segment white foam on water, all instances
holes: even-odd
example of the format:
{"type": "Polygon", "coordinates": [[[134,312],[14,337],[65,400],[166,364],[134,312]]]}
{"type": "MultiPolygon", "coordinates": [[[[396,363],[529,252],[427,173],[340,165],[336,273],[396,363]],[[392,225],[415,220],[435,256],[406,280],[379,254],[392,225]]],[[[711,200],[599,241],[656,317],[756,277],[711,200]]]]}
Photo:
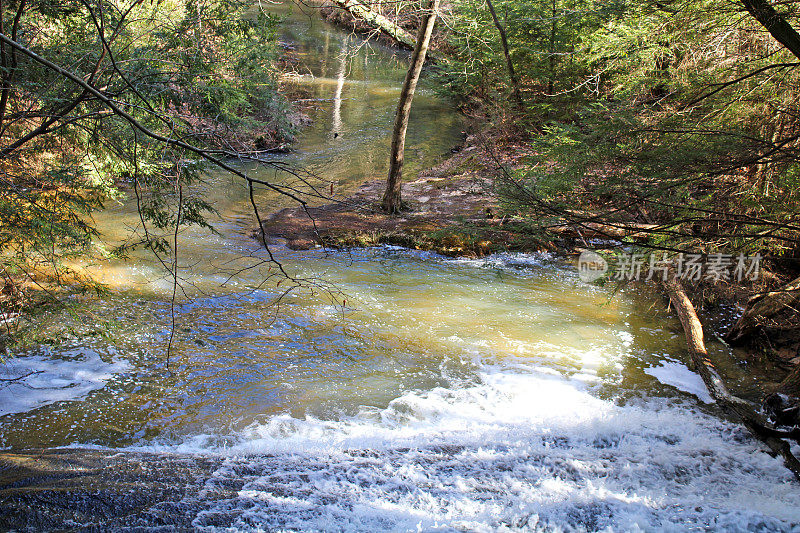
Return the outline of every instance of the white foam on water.
{"type": "Polygon", "coordinates": [[[225,461],[206,482],[194,526],[200,530],[441,531],[653,531],[717,530],[726,531],[800,531],[800,488],[780,461],[765,454],[741,428],[700,411],[695,403],[674,399],[655,399],[622,405],[597,397],[589,384],[516,366],[484,370],[478,383],[404,394],[384,409],[365,408],[357,416],[336,421],[275,416],[227,440],[202,435],[177,445],[150,446],[146,449],[222,455],[225,461]]]}
{"type": "MultiPolygon", "coordinates": [[[[634,339],[633,335],[628,331],[621,330],[616,332],[617,336],[625,347],[629,348],[633,345],[634,339]]],[[[629,327],[629,323],[625,323],[625,327],[629,327]]]]}
{"type": "Polygon", "coordinates": [[[552,254],[546,252],[530,253],[523,253],[504,252],[489,255],[481,258],[458,258],[448,259],[453,263],[483,268],[519,269],[544,266],[548,261],[553,259],[552,254]]]}
{"type": "Polygon", "coordinates": [[[452,264],[478,268],[490,268],[519,270],[537,267],[541,268],[553,260],[554,256],[547,252],[522,253],[518,252],[501,252],[478,258],[458,257],[451,257],[429,251],[416,250],[396,245],[382,245],[376,249],[384,251],[395,253],[426,260],[436,260],[452,264]]]}
{"type": "Polygon", "coordinates": [[[80,400],[93,391],[101,388],[115,375],[126,371],[131,367],[126,361],[118,360],[106,362],[96,353],[89,351],[72,350],[61,354],[58,359],[51,359],[41,355],[17,356],[0,363],[0,403],[0,415],[26,412],[55,402],[80,400]]]}
{"type": "Polygon", "coordinates": [[[669,361],[663,361],[660,365],[655,367],[645,368],[644,372],[654,377],[661,383],[674,387],[679,390],[693,395],[702,401],[709,404],[714,402],[703,382],[701,377],[681,363],[669,361]]]}

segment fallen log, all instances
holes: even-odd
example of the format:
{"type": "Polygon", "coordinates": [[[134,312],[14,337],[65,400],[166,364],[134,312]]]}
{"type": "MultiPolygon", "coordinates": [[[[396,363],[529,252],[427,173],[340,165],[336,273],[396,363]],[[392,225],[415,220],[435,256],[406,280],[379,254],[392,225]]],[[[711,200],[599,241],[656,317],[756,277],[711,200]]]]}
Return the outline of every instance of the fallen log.
{"type": "Polygon", "coordinates": [[[726,341],[732,344],[740,344],[759,330],[763,325],[765,320],[788,308],[794,308],[796,313],[800,303],[800,276],[780,289],[755,296],[749,300],[743,314],[731,328],[725,337],[726,341]]]}
{"type": "Polygon", "coordinates": [[[661,227],[655,224],[621,223],[608,223],[604,224],[592,222],[574,223],[573,222],[551,226],[546,229],[552,232],[564,236],[575,236],[584,238],[599,239],[612,239],[631,238],[639,240],[643,240],[661,227]]]}
{"type": "Polygon", "coordinates": [[[364,21],[385,33],[399,43],[404,45],[409,48],[414,49],[416,42],[416,38],[381,14],[373,11],[368,7],[355,0],[331,0],[334,4],[344,9],[356,18],[364,21]]]}
{"type": "Polygon", "coordinates": [[[777,436],[785,433],[771,427],[764,416],[760,414],[752,404],[731,394],[710,359],[704,343],[703,328],[692,303],[678,279],[672,271],[661,284],[682,324],[694,370],[698,372],[711,396],[724,411],[740,420],[753,436],[765,444],[773,455],[780,455],[786,467],[800,480],[800,461],[792,454],[789,444],[777,436]]]}

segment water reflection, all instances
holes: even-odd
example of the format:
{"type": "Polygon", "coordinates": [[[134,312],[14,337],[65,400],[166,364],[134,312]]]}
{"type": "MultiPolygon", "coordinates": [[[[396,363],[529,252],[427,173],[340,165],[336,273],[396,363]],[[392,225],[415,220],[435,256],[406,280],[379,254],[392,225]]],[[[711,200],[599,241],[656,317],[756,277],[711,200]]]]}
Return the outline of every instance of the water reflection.
{"type": "Polygon", "coordinates": [[[342,133],[342,119],[341,115],[342,97],[342,92],[344,87],[345,73],[347,65],[348,51],[348,41],[345,40],[340,53],[340,64],[337,76],[337,82],[336,91],[334,95],[334,104],[332,124],[331,134],[331,138],[335,139],[342,133]]]}

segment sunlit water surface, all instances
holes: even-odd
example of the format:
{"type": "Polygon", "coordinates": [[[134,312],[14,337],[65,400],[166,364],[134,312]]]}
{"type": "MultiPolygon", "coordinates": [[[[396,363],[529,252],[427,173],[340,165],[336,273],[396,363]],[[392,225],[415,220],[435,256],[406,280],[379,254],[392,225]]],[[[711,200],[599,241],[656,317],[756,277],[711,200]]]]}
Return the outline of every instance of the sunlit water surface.
{"type": "MultiPolygon", "coordinates": [[[[770,531],[800,529],[800,491],[780,462],[767,455],[736,425],[721,418],[698,378],[684,366],[684,346],[678,323],[649,299],[581,284],[571,266],[547,255],[500,255],[478,260],[452,259],[394,248],[342,252],[273,250],[289,272],[330,286],[335,293],[296,291],[274,306],[280,287],[262,281],[269,273],[261,247],[247,235],[255,225],[243,185],[226,176],[210,176],[206,188],[220,212],[219,235],[188,231],[180,241],[183,287],[176,309],[177,328],[168,369],[165,348],[170,335],[170,280],[146,254],[97,271],[114,293],[100,302],[78,304],[76,312],[47,316],[40,327],[64,342],[8,361],[0,369],[4,376],[32,375],[0,387],[0,445],[12,450],[36,447],[81,446],[220,456],[221,462],[187,504],[195,528],[397,531],[582,530],[699,530],[770,531]],[[239,486],[233,499],[215,497],[215,487],[239,486]]],[[[289,161],[309,167],[346,189],[383,173],[395,100],[407,56],[349,37],[317,20],[293,16],[285,32],[312,75],[307,82],[320,102],[289,161]]],[[[456,114],[424,85],[414,104],[410,136],[412,169],[430,165],[462,137],[456,114]]],[[[116,242],[138,223],[131,203],[108,210],[99,221],[109,242],[116,242]]],[[[712,342],[712,351],[727,375],[743,379],[742,393],[757,395],[759,386],[739,367],[725,363],[726,348],[712,342]]],[[[260,195],[266,211],[277,199],[260,195]]]]}

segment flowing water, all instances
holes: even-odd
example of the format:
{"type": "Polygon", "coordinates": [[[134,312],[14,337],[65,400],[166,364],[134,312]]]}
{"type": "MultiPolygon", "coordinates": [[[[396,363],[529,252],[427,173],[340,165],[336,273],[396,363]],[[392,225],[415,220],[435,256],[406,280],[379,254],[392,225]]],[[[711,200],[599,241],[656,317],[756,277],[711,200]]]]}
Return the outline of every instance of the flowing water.
{"type": "MultiPolygon", "coordinates": [[[[503,254],[479,260],[453,259],[391,247],[368,250],[292,252],[277,246],[273,251],[291,274],[316,279],[338,293],[297,291],[270,307],[280,288],[265,283],[264,251],[248,236],[254,225],[245,187],[234,178],[212,174],[204,187],[220,213],[217,235],[192,230],[181,237],[183,293],[177,302],[175,346],[168,371],[165,348],[170,332],[170,280],[146,254],[96,270],[114,292],[100,301],[77,302],[74,310],[44,317],[40,329],[56,342],[0,365],[1,377],[27,377],[0,385],[0,443],[5,449],[0,477],[0,528],[91,528],[177,530],[474,531],[507,530],[707,530],[752,531],[800,530],[800,488],[778,461],[763,452],[740,427],[722,418],[697,377],[686,368],[680,324],[645,298],[582,284],[570,264],[546,255],[503,254]]],[[[359,39],[297,12],[286,21],[284,39],[296,46],[300,79],[318,104],[288,161],[311,169],[345,189],[384,174],[394,106],[408,56],[359,39]]],[[[414,103],[408,146],[411,172],[430,166],[462,137],[458,115],[423,83],[414,103]]],[[[108,242],[118,241],[138,222],[131,202],[112,208],[98,219],[108,242]]],[[[758,396],[758,383],[744,369],[729,363],[724,345],[711,344],[723,373],[740,381],[741,394],[758,396]]],[[[264,209],[277,201],[262,193],[264,209]]]]}

